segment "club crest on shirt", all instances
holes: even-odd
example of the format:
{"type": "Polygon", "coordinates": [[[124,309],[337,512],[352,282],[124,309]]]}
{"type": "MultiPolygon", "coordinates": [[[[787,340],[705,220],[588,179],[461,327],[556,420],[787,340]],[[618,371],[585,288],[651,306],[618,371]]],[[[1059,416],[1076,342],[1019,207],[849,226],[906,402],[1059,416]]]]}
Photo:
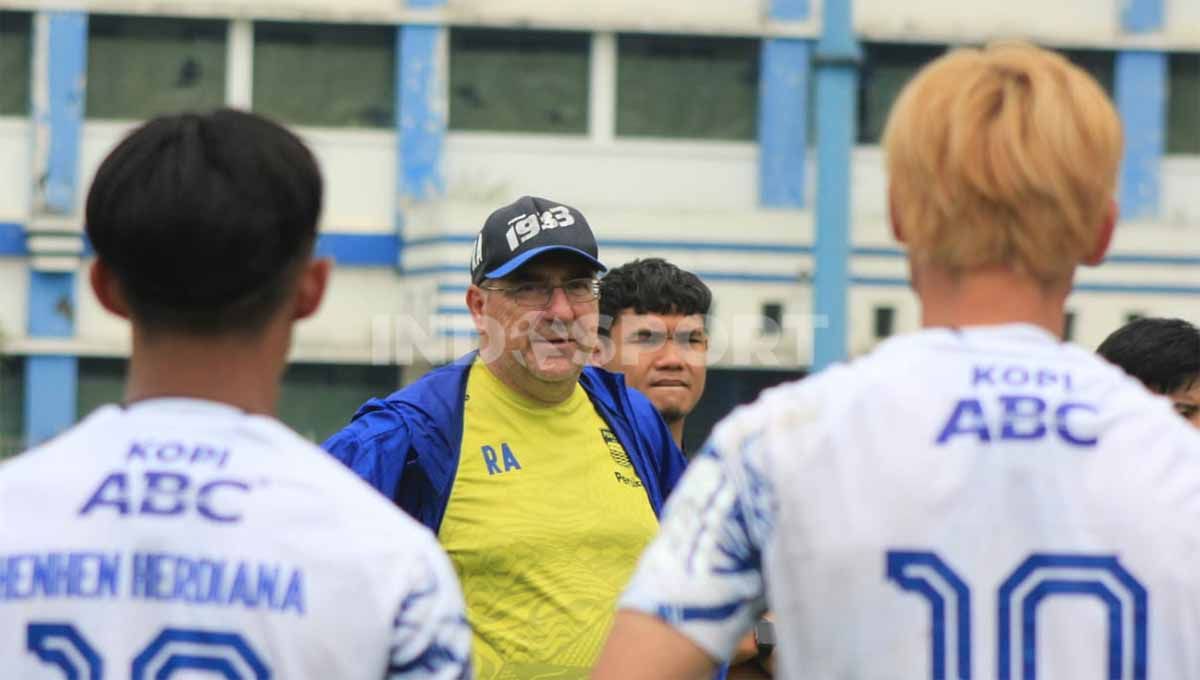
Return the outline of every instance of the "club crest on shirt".
{"type": "Polygon", "coordinates": [[[633,467],[627,453],[617,437],[611,430],[605,428],[601,428],[600,433],[613,459],[618,465],[628,468],[633,467]]]}

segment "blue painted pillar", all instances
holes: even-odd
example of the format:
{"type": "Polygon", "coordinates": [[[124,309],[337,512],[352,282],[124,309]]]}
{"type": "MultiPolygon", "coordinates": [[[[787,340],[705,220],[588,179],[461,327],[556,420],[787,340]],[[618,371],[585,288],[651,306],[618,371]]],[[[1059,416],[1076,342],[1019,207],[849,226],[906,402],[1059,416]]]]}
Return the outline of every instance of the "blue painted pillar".
{"type": "Polygon", "coordinates": [[[1163,28],[1164,20],[1164,0],[1123,0],[1120,21],[1122,30],[1128,33],[1147,33],[1159,31],[1163,28]]]}
{"type": "Polygon", "coordinates": [[[845,359],[847,351],[847,316],[850,246],[851,157],[856,139],[858,70],[862,55],[852,28],[851,0],[825,0],[823,34],[816,47],[818,153],[817,166],[816,229],[814,255],[815,269],[813,287],[815,321],[812,370],[817,371],[831,364],[845,359]]]}
{"type": "MultiPolygon", "coordinates": [[[[76,214],[81,134],[84,113],[87,45],[87,15],[80,12],[40,12],[36,21],[42,68],[35,73],[34,126],[46,142],[37,145],[35,163],[42,180],[34,185],[35,219],[69,217],[76,214]]],[[[31,355],[26,362],[24,419],[27,444],[34,445],[56,435],[75,422],[78,385],[77,357],[69,355],[31,355]]],[[[30,338],[71,338],[75,332],[75,271],[38,271],[31,266],[29,276],[27,331],[30,338]]]]}
{"type": "Polygon", "coordinates": [[[760,203],[763,207],[805,208],[805,187],[808,121],[808,97],[811,55],[811,41],[795,39],[771,39],[764,40],[762,45],[759,107],[760,203]]]}
{"type": "MultiPolygon", "coordinates": [[[[406,214],[414,205],[439,198],[444,194],[445,185],[442,171],[444,143],[448,117],[448,83],[446,78],[448,57],[447,30],[442,24],[404,25],[397,30],[397,52],[396,95],[398,155],[396,218],[395,223],[399,246],[398,266],[403,257],[406,214]]],[[[435,9],[444,5],[446,0],[409,0],[409,7],[435,9]]]]}
{"type": "MultiPolygon", "coordinates": [[[[1131,50],[1118,52],[1115,67],[1115,98],[1124,128],[1126,146],[1121,169],[1119,197],[1122,218],[1151,220],[1160,216],[1161,192],[1161,161],[1165,151],[1165,131],[1167,120],[1168,55],[1162,52],[1131,50]]],[[[1163,22],[1163,0],[1126,0],[1121,16],[1122,29],[1131,35],[1162,30],[1163,22]]]]}
{"type": "MultiPolygon", "coordinates": [[[[52,438],[73,424],[77,413],[78,364],[76,356],[60,355],[30,355],[27,360],[25,376],[25,430],[27,445],[32,446],[52,438]]],[[[54,338],[68,338],[74,336],[75,284],[75,273],[30,271],[28,329],[29,337],[54,338]]]]}
{"type": "MultiPolygon", "coordinates": [[[[808,124],[808,105],[812,44],[810,40],[768,38],[762,42],[760,75],[758,136],[760,157],[759,172],[760,205],[764,207],[803,208],[806,203],[805,188],[808,124]]],[[[771,18],[778,21],[804,21],[810,17],[809,0],[773,0],[770,9],[771,18]]]]}
{"type": "Polygon", "coordinates": [[[1116,102],[1125,132],[1125,152],[1122,162],[1119,195],[1122,219],[1154,219],[1159,216],[1161,191],[1161,163],[1165,150],[1166,105],[1168,69],[1167,54],[1160,52],[1136,51],[1121,51],[1116,56],[1115,90],[1116,102]]]}

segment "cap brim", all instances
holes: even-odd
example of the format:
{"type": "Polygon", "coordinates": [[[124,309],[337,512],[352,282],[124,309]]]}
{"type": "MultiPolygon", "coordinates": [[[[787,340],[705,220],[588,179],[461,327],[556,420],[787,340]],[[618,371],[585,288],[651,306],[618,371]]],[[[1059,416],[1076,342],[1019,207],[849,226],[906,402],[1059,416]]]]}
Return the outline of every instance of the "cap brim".
{"type": "Polygon", "coordinates": [[[602,272],[608,270],[601,262],[584,251],[570,246],[558,245],[549,245],[531,249],[507,262],[503,265],[489,272],[483,274],[483,278],[500,278],[512,273],[522,266],[531,259],[537,256],[550,251],[564,251],[573,253],[579,256],[596,267],[602,272]]]}

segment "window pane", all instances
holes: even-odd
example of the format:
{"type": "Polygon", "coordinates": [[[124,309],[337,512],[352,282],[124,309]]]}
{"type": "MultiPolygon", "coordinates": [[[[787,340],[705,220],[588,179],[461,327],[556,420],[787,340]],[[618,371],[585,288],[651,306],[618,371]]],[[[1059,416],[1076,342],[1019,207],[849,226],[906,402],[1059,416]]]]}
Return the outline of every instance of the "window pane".
{"type": "Polygon", "coordinates": [[[758,40],[630,35],[620,36],[618,44],[617,129],[618,135],[682,138],[752,140],[756,137],[759,75],[759,44],[758,40]]]}
{"type": "Polygon", "coordinates": [[[399,387],[400,368],[392,366],[310,364],[291,364],[284,375],[278,415],[282,421],[308,439],[320,443],[349,423],[351,417],[364,402],[373,397],[384,397],[399,387]]]}
{"type": "Polygon", "coordinates": [[[769,303],[763,303],[761,307],[761,318],[760,333],[764,335],[776,335],[782,330],[783,318],[783,303],[771,302],[769,303]]]}
{"type": "Polygon", "coordinates": [[[0,460],[22,451],[24,444],[24,368],[25,362],[23,357],[0,357],[0,460]]]}
{"type": "Polygon", "coordinates": [[[939,45],[911,45],[873,43],[864,45],[860,87],[858,144],[879,144],[891,107],[902,89],[921,67],[943,54],[946,47],[939,45]]]}
{"type": "Polygon", "coordinates": [[[125,377],[127,366],[127,359],[91,358],[80,358],[78,365],[77,419],[82,419],[101,406],[108,404],[121,403],[124,399],[125,377]]]}
{"type": "Polygon", "coordinates": [[[30,104],[31,59],[31,37],[32,23],[30,14],[22,12],[0,12],[0,83],[4,83],[0,90],[0,115],[23,116],[29,114],[30,104]]]}
{"type": "Polygon", "coordinates": [[[1114,97],[1115,69],[1115,53],[1110,50],[1095,50],[1074,49],[1061,51],[1069,60],[1086,71],[1096,79],[1110,97],[1114,97]]]}
{"type": "Polygon", "coordinates": [[[254,75],[254,110],[290,124],[326,126],[394,127],[395,95],[395,28],[382,26],[338,25],[263,22],[255,24],[254,75]]]}
{"type": "Polygon", "coordinates": [[[683,440],[685,453],[690,457],[706,442],[714,426],[738,406],[754,402],[765,389],[784,383],[805,377],[803,370],[773,369],[742,369],[713,367],[708,370],[706,388],[699,402],[686,420],[683,440]]]}
{"type": "Polygon", "coordinates": [[[889,337],[894,333],[895,317],[895,307],[888,305],[880,305],[874,307],[873,312],[874,317],[873,330],[873,334],[876,339],[884,339],[889,337]]]}
{"type": "MultiPolygon", "coordinates": [[[[370,398],[386,396],[399,387],[399,368],[391,366],[309,364],[293,364],[288,367],[284,375],[278,408],[279,419],[312,441],[320,442],[345,426],[361,404],[370,398]]],[[[79,359],[78,417],[83,418],[102,405],[121,402],[123,398],[127,359],[79,359]]],[[[0,425],[6,424],[3,418],[9,409],[10,360],[0,362],[0,400],[0,425]]],[[[11,408],[16,416],[15,425],[20,426],[21,406],[18,398],[11,408]]],[[[19,373],[15,378],[17,389],[23,384],[19,373]]]]}
{"type": "Polygon", "coordinates": [[[1179,154],[1200,154],[1200,54],[1170,54],[1169,61],[1168,109],[1168,123],[1166,139],[1167,152],[1179,154]]]}
{"type": "Polygon", "coordinates": [[[451,129],[545,133],[586,133],[588,118],[590,35],[581,33],[477,29],[451,29],[450,80],[450,110],[449,125],[451,129]]]}
{"type": "Polygon", "coordinates": [[[202,111],[220,107],[224,103],[226,59],[226,22],[219,21],[165,18],[92,15],[89,20],[87,116],[91,118],[141,119],[160,114],[191,110],[202,111]]]}

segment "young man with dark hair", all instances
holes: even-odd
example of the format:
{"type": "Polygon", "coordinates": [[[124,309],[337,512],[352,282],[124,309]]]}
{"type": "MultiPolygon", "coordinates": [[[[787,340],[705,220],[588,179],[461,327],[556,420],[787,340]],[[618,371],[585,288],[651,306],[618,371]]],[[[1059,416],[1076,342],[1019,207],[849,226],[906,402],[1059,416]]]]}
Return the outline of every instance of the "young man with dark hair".
{"type": "Polygon", "coordinates": [[[682,448],[685,419],[702,396],[705,387],[708,338],[706,323],[712,299],[712,292],[697,276],[659,258],[648,258],[633,261],[609,271],[600,281],[600,348],[596,362],[611,371],[623,373],[627,383],[647,395],[668,425],[677,444],[682,448]]]}
{"type": "Polygon", "coordinates": [[[331,263],[312,258],[323,185],[314,157],[298,138],[272,122],[251,114],[225,110],[206,115],[184,114],[153,119],[125,138],[100,165],[86,203],[87,233],[98,255],[91,269],[91,287],[105,309],[132,322],[132,348],[125,404],[104,406],[58,438],[0,466],[0,664],[7,677],[101,677],[103,667],[136,678],[163,677],[187,670],[248,678],[468,678],[470,634],[457,581],[432,536],[319,450],[273,418],[294,323],[315,313],[326,289],[331,263]]]}
{"type": "Polygon", "coordinates": [[[1097,350],[1101,356],[1141,382],[1149,391],[1165,396],[1171,400],[1176,411],[1195,426],[1200,427],[1200,351],[1200,330],[1185,320],[1174,318],[1141,318],[1130,322],[1107,337],[1097,350]]]}

